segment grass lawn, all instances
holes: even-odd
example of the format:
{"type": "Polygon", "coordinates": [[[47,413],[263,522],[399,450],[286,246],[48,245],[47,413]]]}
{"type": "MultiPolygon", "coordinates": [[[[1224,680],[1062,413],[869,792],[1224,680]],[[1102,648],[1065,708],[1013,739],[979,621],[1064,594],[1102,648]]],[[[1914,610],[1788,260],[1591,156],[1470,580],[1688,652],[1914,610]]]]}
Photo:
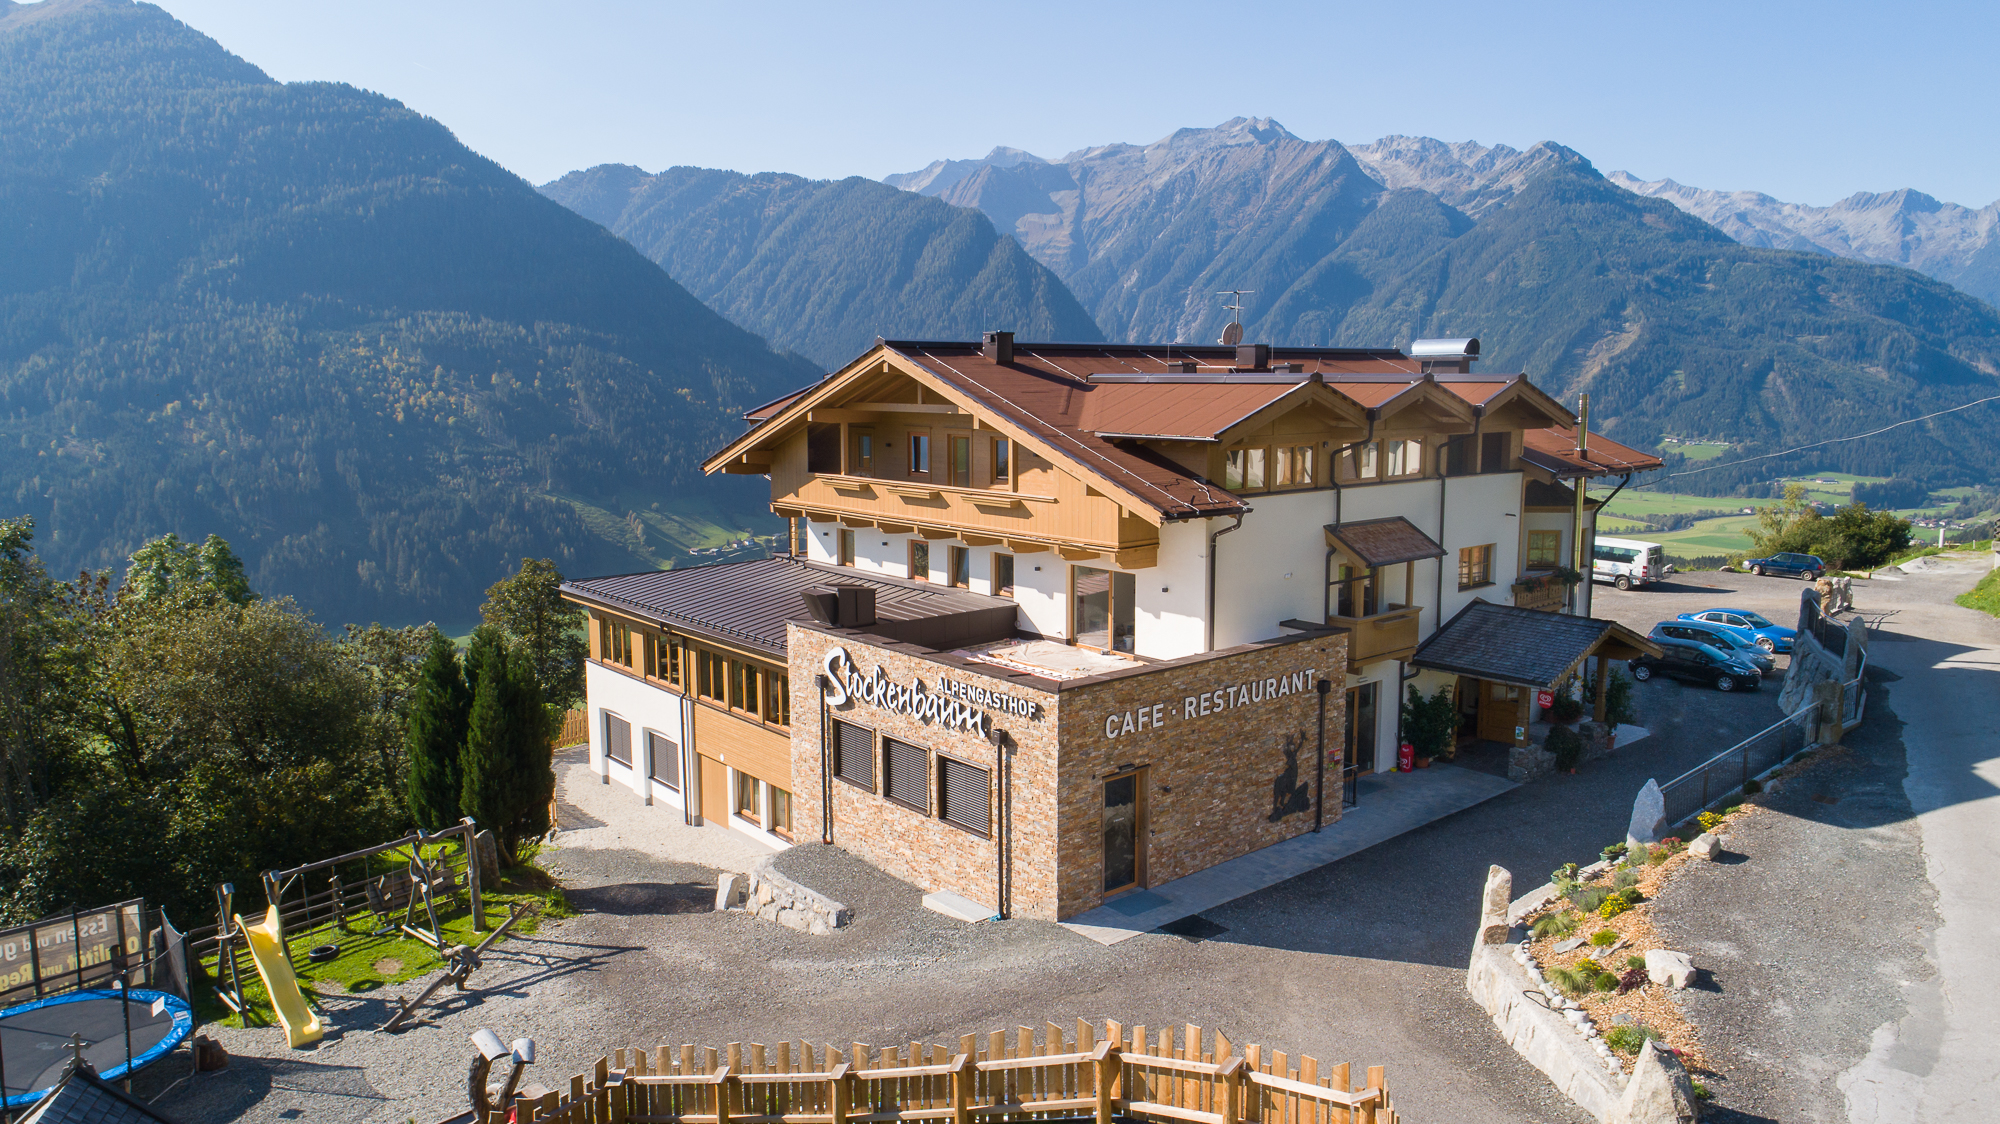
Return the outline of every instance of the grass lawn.
{"type": "Polygon", "coordinates": [[[1955,599],[1957,604],[1996,616],[2000,616],[2000,570],[1989,571],[1969,592],[1960,595],[1955,599]]]}
{"type": "MultiPolygon", "coordinates": [[[[374,936],[378,919],[366,910],[350,911],[345,931],[329,922],[286,934],[302,989],[313,993],[363,993],[428,974],[444,965],[444,957],[427,944],[398,930],[374,936]],[[310,964],[306,951],[327,942],[340,945],[340,956],[325,964],[310,964]]],[[[568,906],[552,879],[533,866],[504,871],[500,888],[482,892],[488,934],[508,917],[510,904],[518,902],[535,911],[527,914],[509,930],[509,935],[534,933],[542,917],[569,916],[568,906]]],[[[251,1026],[275,1026],[268,995],[249,955],[238,959],[244,997],[252,1012],[251,1026]]],[[[447,942],[475,946],[487,935],[473,933],[471,911],[462,901],[439,901],[439,922],[447,942]]],[[[208,986],[197,987],[195,1006],[197,1019],[234,1027],[242,1025],[241,1019],[220,1002],[208,986]]],[[[202,967],[212,981],[220,981],[216,956],[204,957],[202,967]]],[[[420,904],[413,924],[426,920],[420,904]]]]}
{"type": "Polygon", "coordinates": [[[1715,443],[1670,444],[1669,449],[1680,453],[1690,460],[1702,461],[1714,459],[1720,456],[1730,448],[1728,444],[1715,443]]]}

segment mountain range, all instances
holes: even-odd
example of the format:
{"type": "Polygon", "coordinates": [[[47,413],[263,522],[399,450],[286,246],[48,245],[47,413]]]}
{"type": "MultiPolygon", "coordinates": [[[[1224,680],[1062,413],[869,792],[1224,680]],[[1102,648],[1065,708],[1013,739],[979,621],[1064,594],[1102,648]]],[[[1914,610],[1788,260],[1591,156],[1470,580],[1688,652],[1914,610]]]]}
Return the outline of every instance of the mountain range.
{"type": "MultiPolygon", "coordinates": [[[[1592,390],[1600,425],[1618,438],[1652,448],[1666,435],[1716,437],[1752,454],[1812,442],[2000,392],[2000,312],[1939,279],[1850,256],[1742,241],[1672,199],[1624,189],[1575,151],[1549,142],[1524,150],[1396,136],[1353,147],[1296,137],[1273,120],[1236,118],[1210,129],[1182,129],[1150,145],[1099,145],[1050,161],[1016,149],[998,149],[985,160],[940,161],[885,182],[981,211],[1063,279],[1112,339],[1209,340],[1228,318],[1219,292],[1249,289],[1246,338],[1301,345],[1386,345],[1432,336],[1481,336],[1487,369],[1524,371],[1567,400],[1592,390]]],[[[1789,466],[1881,473],[1883,464],[1928,480],[1988,479],[2000,466],[2000,454],[1971,413],[1855,445],[1834,445],[1789,466]]],[[[1724,491],[1771,475],[1767,465],[1690,477],[1685,486],[1724,491]]]]}
{"type": "Polygon", "coordinates": [[[749,482],[704,480],[695,467],[748,407],[817,377],[817,367],[717,315],[629,245],[457,142],[445,127],[389,99],[337,83],[280,83],[156,7],[117,0],[0,1],[0,486],[38,525],[37,550],[55,573],[114,566],[145,539],[171,531],[196,541],[216,531],[237,547],[256,589],[294,595],[329,619],[468,620],[482,590],[528,555],[552,557],[573,573],[645,568],[770,520],[749,482]]]}
{"type": "Polygon", "coordinates": [[[628,165],[603,165],[567,175],[540,188],[543,194],[623,237],[704,302],[737,323],[832,370],[866,349],[876,337],[972,338],[997,323],[1011,324],[1024,338],[1093,341],[1103,338],[1097,325],[1058,278],[976,212],[860,178],[819,182],[777,172],[752,175],[683,166],[652,174],[628,165]]]}

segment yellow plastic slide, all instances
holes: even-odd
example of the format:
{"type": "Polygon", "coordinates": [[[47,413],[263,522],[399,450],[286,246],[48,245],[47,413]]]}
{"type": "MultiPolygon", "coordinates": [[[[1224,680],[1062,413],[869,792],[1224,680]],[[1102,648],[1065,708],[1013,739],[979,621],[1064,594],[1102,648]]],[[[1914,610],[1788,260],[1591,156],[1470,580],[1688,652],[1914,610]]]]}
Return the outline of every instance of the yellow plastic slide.
{"type": "Polygon", "coordinates": [[[284,949],[280,917],[276,906],[270,906],[263,924],[255,926],[245,925],[240,914],[235,918],[239,931],[243,933],[278,1020],[287,1033],[289,1046],[296,1049],[320,1040],[325,1031],[317,1015],[307,1003],[299,987],[284,949]]]}

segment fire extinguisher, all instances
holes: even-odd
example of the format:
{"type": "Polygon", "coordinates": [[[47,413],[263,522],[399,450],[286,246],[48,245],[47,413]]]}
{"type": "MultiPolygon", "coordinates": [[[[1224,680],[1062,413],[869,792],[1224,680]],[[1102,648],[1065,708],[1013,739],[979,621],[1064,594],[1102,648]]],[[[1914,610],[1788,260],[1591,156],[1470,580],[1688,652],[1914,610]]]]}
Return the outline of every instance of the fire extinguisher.
{"type": "Polygon", "coordinates": [[[1405,742],[1398,748],[1397,766],[1398,771],[1405,772],[1414,771],[1415,752],[1413,743],[1405,742]]]}

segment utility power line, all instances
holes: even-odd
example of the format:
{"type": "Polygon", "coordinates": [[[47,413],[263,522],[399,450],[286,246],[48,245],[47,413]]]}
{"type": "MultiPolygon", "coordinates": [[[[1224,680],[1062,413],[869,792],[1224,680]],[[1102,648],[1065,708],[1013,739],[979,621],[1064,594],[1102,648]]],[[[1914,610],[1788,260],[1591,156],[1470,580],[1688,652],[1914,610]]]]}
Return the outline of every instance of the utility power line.
{"type": "Polygon", "coordinates": [[[1656,486],[1674,478],[1788,455],[1832,444],[1865,439],[1904,426],[1972,408],[1979,405],[2000,400],[2000,395],[1995,395],[1919,417],[1896,422],[1865,433],[1828,439],[1778,452],[1745,458],[1740,460],[1672,473],[1655,480],[1634,487],[1641,488],[1656,486]]]}

